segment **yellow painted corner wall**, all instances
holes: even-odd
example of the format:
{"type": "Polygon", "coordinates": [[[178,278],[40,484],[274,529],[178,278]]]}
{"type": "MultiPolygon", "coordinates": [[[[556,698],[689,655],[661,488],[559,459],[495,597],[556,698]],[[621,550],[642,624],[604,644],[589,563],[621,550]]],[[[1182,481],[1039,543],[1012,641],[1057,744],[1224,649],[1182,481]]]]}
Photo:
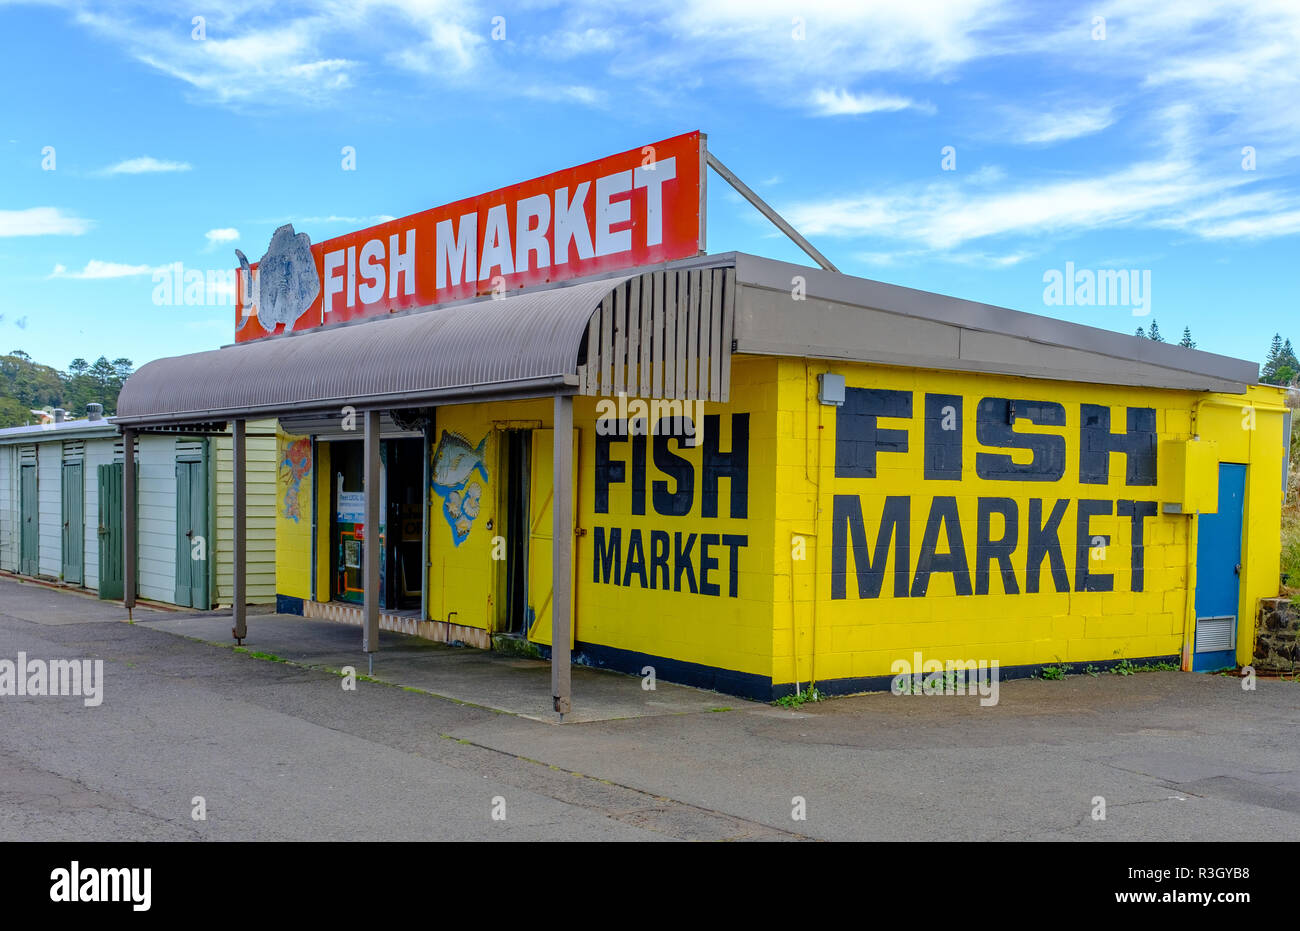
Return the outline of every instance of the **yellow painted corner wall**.
{"type": "Polygon", "coordinates": [[[311,555],[315,476],[311,437],[290,434],[277,427],[276,440],[276,487],[275,509],[276,531],[276,591],[281,595],[306,599],[311,598],[311,555]]]}
{"type": "Polygon", "coordinates": [[[653,444],[647,444],[645,514],[634,514],[634,471],[631,439],[611,444],[610,458],[625,463],[625,480],[608,484],[608,509],[597,513],[594,475],[596,403],[586,398],[579,406],[583,426],[580,494],[583,534],[577,548],[578,596],[577,640],[766,677],[771,675],[773,598],[772,547],[775,507],[775,455],[781,427],[777,417],[777,359],[733,356],[730,404],[703,403],[706,427],[718,424],[717,448],[721,454],[735,452],[736,415],[747,415],[748,443],[745,518],[732,516],[731,480],[718,480],[716,516],[704,516],[703,454],[710,441],[707,434],[698,448],[665,442],[668,451],[689,463],[693,484],[688,514],[678,517],[658,514],[654,500],[654,483],[669,493],[679,490],[676,481],[656,464],[653,444]],[[664,591],[662,567],[655,574],[655,589],[642,586],[639,574],[627,571],[633,531],[640,531],[647,564],[651,557],[650,531],[667,532],[669,581],[680,590],[664,591]],[[612,567],[597,563],[596,528],[602,528],[608,556],[613,529],[620,530],[619,558],[623,584],[614,585],[612,567]],[[704,594],[700,575],[701,547],[706,541],[717,567],[708,573],[717,594],[704,594]],[[677,578],[679,542],[695,576],[695,591],[691,592],[689,573],[677,578]],[[731,591],[731,554],[736,556],[736,589],[731,591]]]}
{"type": "MultiPolygon", "coordinates": [[[[1003,666],[1178,655],[1183,645],[1187,609],[1189,516],[1161,513],[1160,502],[1175,495],[1162,485],[1126,485],[1126,456],[1112,453],[1105,485],[1079,481],[1081,403],[1109,407],[1112,433],[1125,431],[1127,407],[1153,408],[1159,440],[1189,439],[1201,394],[850,364],[833,366],[784,358],[779,363],[773,682],[784,683],[890,675],[892,663],[921,651],[925,660],[995,660],[1003,666]],[[998,561],[989,563],[988,594],[958,594],[958,572],[933,572],[923,594],[912,597],[929,517],[936,498],[953,498],[974,589],[978,582],[976,559],[980,498],[1011,498],[1016,511],[1019,540],[1009,556],[1019,594],[1006,594],[998,561]],[[1030,452],[990,448],[976,442],[976,407],[986,397],[1057,402],[1065,407],[1065,426],[1036,426],[1020,416],[1015,431],[1065,437],[1063,476],[1050,482],[976,477],[976,453],[1009,453],[1017,466],[1029,462],[1030,452]],[[907,451],[879,450],[874,477],[836,474],[837,408],[817,403],[817,374],[827,371],[845,376],[847,386],[910,393],[912,417],[879,417],[879,429],[907,431],[907,451]],[[910,554],[901,597],[896,595],[896,537],[891,537],[878,593],[861,594],[849,516],[840,521],[844,545],[841,598],[833,591],[836,495],[845,514],[860,506],[867,557],[874,557],[887,497],[908,498],[910,554]],[[926,393],[960,396],[961,478],[924,479],[926,393]],[[1061,499],[1069,500],[1058,531],[1068,591],[1058,591],[1044,558],[1037,593],[1027,592],[1026,557],[1030,501],[1037,498],[1047,519],[1061,499]],[[1078,499],[1110,501],[1112,514],[1090,517],[1088,537],[1110,536],[1104,547],[1088,546],[1086,572],[1113,579],[1113,591],[1076,591],[1078,499]],[[1156,514],[1143,520],[1143,590],[1133,591],[1131,518],[1115,513],[1120,500],[1155,502],[1156,514]]],[[[1247,548],[1241,624],[1249,627],[1257,596],[1276,592],[1281,478],[1280,416],[1262,408],[1277,403],[1266,388],[1245,397],[1219,396],[1238,406],[1200,406],[1201,438],[1222,437],[1221,461],[1248,461],[1247,548]],[[1258,407],[1253,436],[1243,436],[1241,409],[1249,401],[1258,407]]],[[[937,519],[935,557],[951,551],[947,522],[937,519]]],[[[995,540],[1006,530],[1001,516],[988,513],[987,535],[995,540]]]]}
{"type": "Polygon", "coordinates": [[[1281,513],[1285,456],[1284,437],[1285,389],[1255,385],[1243,396],[1215,394],[1206,396],[1196,408],[1195,429],[1202,439],[1217,443],[1220,462],[1247,463],[1240,604],[1238,612],[1237,663],[1242,665],[1252,662],[1256,619],[1260,599],[1278,595],[1280,587],[1281,536],[1281,513]]]}
{"type": "MultiPolygon", "coordinates": [[[[573,423],[579,432],[577,515],[579,532],[574,545],[576,641],[765,676],[770,675],[772,607],[771,546],[774,511],[776,360],[737,358],[732,371],[732,404],[704,403],[705,418],[718,417],[718,453],[733,453],[733,414],[746,413],[749,433],[745,517],[731,517],[731,479],[718,480],[716,517],[703,516],[702,447],[694,448],[665,437],[660,455],[674,475],[658,468],[652,437],[646,443],[644,514],[634,513],[632,438],[611,442],[607,458],[624,463],[624,479],[608,483],[608,505],[596,512],[597,398],[575,398],[573,423]],[[654,484],[670,495],[680,491],[676,475],[690,473],[690,508],[681,516],[657,514],[654,484]],[[667,535],[668,580],[681,591],[663,589],[664,565],[651,575],[651,531],[667,535]],[[717,594],[701,591],[701,546],[709,546],[708,588],[717,594]],[[617,577],[610,559],[615,528],[619,532],[617,577]],[[646,573],[644,586],[633,540],[638,535],[646,573]],[[597,527],[602,538],[604,565],[596,565],[597,527]],[[677,546],[691,569],[677,574],[677,546]],[[731,587],[731,553],[737,556],[734,596],[731,587]]],[[[456,433],[475,450],[482,442],[489,475],[473,472],[471,481],[481,485],[479,512],[458,544],[452,523],[459,519],[435,485],[431,503],[430,615],[435,619],[468,625],[494,630],[505,562],[493,558],[494,538],[502,535],[505,506],[501,431],[509,427],[550,429],[554,419],[551,399],[445,406],[438,410],[433,443],[433,459],[445,434],[456,433]]]]}

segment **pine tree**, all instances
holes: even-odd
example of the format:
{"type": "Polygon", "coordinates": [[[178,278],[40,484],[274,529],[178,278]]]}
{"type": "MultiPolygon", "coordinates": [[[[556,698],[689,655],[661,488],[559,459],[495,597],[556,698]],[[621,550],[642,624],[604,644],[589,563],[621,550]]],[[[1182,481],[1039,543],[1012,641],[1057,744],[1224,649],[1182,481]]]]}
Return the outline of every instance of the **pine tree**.
{"type": "Polygon", "coordinates": [[[1275,373],[1276,383],[1284,385],[1290,385],[1300,373],[1300,360],[1297,360],[1289,339],[1286,339],[1279,355],[1275,373]]]}
{"type": "Polygon", "coordinates": [[[1279,358],[1279,363],[1287,365],[1293,368],[1300,368],[1300,360],[1297,359],[1289,339],[1285,339],[1279,358]]]}
{"type": "Polygon", "coordinates": [[[1135,336],[1141,338],[1145,338],[1146,334],[1143,327],[1139,326],[1135,332],[1135,336]]]}
{"type": "Polygon", "coordinates": [[[1157,322],[1153,319],[1149,329],[1148,337],[1150,340],[1158,342],[1165,342],[1164,338],[1161,336],[1157,322]]]}
{"type": "Polygon", "coordinates": [[[1263,382],[1276,383],[1277,371],[1283,349],[1283,343],[1280,334],[1275,334],[1271,342],[1269,352],[1263,365],[1260,377],[1263,382]]]}
{"type": "Polygon", "coordinates": [[[89,373],[97,391],[97,401],[104,406],[106,412],[110,409],[107,403],[109,393],[113,385],[113,381],[117,373],[112,363],[107,360],[105,356],[100,356],[91,366],[89,373]]]}
{"type": "Polygon", "coordinates": [[[1191,338],[1190,327],[1185,326],[1182,338],[1179,344],[1181,347],[1192,349],[1196,348],[1196,342],[1191,338]]]}

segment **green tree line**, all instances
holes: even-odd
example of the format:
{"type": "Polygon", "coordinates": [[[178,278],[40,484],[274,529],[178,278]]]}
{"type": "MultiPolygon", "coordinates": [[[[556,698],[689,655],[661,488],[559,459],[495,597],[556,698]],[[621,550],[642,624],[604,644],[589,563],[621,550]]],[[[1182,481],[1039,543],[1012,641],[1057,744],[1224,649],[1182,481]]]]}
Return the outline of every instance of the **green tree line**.
{"type": "Polygon", "coordinates": [[[1271,342],[1269,351],[1263,364],[1260,377],[1261,381],[1271,384],[1284,385],[1292,385],[1300,374],[1300,363],[1295,354],[1289,339],[1283,340],[1280,334],[1275,334],[1271,342]]]}
{"type": "MultiPolygon", "coordinates": [[[[1264,383],[1286,386],[1295,385],[1300,378],[1300,363],[1289,339],[1285,339],[1279,334],[1275,334],[1271,341],[1269,349],[1261,368],[1260,381],[1264,383]]],[[[1136,336],[1159,342],[1166,342],[1153,318],[1149,328],[1139,327],[1135,330],[1136,336]]],[[[1185,327],[1179,345],[1185,348],[1196,348],[1197,344],[1192,338],[1190,328],[1185,327]]]]}
{"type": "Polygon", "coordinates": [[[34,362],[26,352],[15,350],[7,355],[0,355],[0,427],[21,426],[38,422],[38,418],[30,411],[57,407],[69,411],[69,417],[85,417],[87,403],[102,403],[106,417],[116,413],[117,398],[123,383],[133,370],[132,360],[125,358],[110,360],[103,356],[91,363],[83,358],[73,359],[66,371],[59,371],[50,366],[34,362]]]}
{"type": "MultiPolygon", "coordinates": [[[[1139,337],[1143,337],[1158,342],[1166,342],[1158,327],[1158,323],[1153,317],[1149,331],[1139,326],[1134,334],[1139,337]]],[[[1186,348],[1196,348],[1197,344],[1192,338],[1190,328],[1184,327],[1182,338],[1177,345],[1186,348]]]]}

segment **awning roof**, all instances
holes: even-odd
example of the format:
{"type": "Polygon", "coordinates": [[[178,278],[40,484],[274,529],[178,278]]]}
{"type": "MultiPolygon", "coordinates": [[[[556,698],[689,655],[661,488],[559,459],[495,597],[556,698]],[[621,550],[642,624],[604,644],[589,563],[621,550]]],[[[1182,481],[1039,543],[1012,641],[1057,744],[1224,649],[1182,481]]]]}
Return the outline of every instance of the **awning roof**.
{"type": "Polygon", "coordinates": [[[482,397],[503,398],[553,393],[558,388],[577,385],[576,367],[590,318],[605,296],[629,279],[627,275],[543,290],[276,337],[150,362],[128,378],[121,392],[114,422],[123,427],[146,427],[179,422],[210,422],[233,418],[334,410],[350,404],[358,408],[401,407],[482,397]]]}

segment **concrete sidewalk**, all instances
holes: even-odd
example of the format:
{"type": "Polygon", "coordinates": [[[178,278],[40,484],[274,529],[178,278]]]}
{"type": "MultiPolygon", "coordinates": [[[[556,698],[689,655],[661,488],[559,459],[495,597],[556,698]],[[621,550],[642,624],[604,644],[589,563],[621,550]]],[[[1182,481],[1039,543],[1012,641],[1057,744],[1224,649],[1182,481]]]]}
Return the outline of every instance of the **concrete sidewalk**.
{"type": "MultiPolygon", "coordinates": [[[[552,709],[550,662],[495,652],[446,645],[403,634],[381,630],[378,651],[370,656],[362,652],[360,627],[290,615],[250,616],[244,650],[309,668],[334,671],[347,666],[382,683],[420,691],[459,702],[548,723],[561,723],[552,709]]],[[[735,697],[660,681],[654,690],[643,689],[640,677],[574,665],[572,671],[573,711],[564,717],[565,724],[726,710],[742,706],[766,707],[735,697]]],[[[154,616],[140,622],[143,626],[224,647],[234,647],[230,614],[205,613],[196,615],[154,616]]]]}
{"type": "MultiPolygon", "coordinates": [[[[100,600],[95,592],[39,581],[28,580],[4,572],[0,577],[0,589],[4,599],[0,607],[6,615],[47,625],[107,622],[123,622],[128,620],[128,613],[120,601],[100,600]]],[[[175,609],[157,608],[144,604],[136,604],[133,614],[136,620],[152,620],[175,616],[175,609]]]]}

